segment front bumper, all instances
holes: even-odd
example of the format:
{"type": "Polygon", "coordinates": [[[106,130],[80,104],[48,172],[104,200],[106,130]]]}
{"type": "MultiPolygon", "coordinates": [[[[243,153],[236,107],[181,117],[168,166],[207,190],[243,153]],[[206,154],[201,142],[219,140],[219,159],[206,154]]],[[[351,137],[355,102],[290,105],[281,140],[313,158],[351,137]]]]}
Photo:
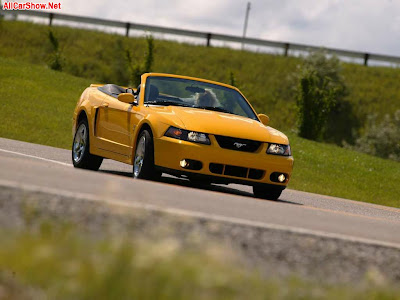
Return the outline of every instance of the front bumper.
{"type": "Polygon", "coordinates": [[[206,145],[189,142],[163,136],[160,138],[154,138],[154,149],[155,165],[165,170],[174,170],[174,174],[197,174],[205,175],[210,177],[223,179],[226,182],[238,182],[249,185],[268,184],[278,185],[284,187],[288,184],[292,173],[293,165],[293,156],[288,157],[266,154],[268,144],[264,143],[256,152],[252,153],[221,148],[213,135],[209,135],[211,145],[206,145]],[[264,171],[262,175],[259,179],[253,179],[249,177],[249,172],[233,176],[225,174],[218,174],[210,170],[210,164],[216,164],[223,165],[224,168],[237,167],[264,171]],[[188,159],[202,162],[202,168],[199,170],[189,170],[181,167],[180,162],[184,159],[188,159]],[[271,174],[277,172],[287,174],[287,180],[283,183],[275,182],[271,181],[271,174]]]}

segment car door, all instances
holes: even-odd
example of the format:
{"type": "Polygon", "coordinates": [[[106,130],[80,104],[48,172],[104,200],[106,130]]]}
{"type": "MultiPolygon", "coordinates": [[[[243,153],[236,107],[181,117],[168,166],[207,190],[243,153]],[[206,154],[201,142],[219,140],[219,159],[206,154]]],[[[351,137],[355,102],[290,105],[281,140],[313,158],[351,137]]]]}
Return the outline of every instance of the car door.
{"type": "Polygon", "coordinates": [[[130,160],[132,154],[133,136],[133,131],[140,119],[140,115],[137,106],[134,104],[130,104],[119,101],[115,98],[107,95],[104,99],[98,111],[97,132],[97,136],[100,141],[100,148],[108,152],[107,157],[126,162],[130,160]]]}

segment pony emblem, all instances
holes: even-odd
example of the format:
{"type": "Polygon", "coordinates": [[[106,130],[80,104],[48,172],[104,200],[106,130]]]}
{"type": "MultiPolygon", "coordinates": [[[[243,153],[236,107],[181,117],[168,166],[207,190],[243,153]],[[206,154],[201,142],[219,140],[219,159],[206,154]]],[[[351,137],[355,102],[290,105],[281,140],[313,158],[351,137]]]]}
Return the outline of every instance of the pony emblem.
{"type": "Polygon", "coordinates": [[[240,149],[240,148],[245,146],[248,144],[245,144],[236,142],[233,144],[236,148],[240,149]]]}

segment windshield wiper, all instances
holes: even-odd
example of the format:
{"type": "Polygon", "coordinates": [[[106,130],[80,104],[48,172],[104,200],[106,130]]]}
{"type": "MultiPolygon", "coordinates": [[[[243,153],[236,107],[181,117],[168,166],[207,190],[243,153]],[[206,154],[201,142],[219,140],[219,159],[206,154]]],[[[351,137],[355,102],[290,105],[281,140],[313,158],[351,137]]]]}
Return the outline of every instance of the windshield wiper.
{"type": "Polygon", "coordinates": [[[167,100],[155,100],[153,101],[148,101],[144,103],[145,105],[152,104],[158,105],[157,104],[168,106],[170,105],[174,106],[178,106],[191,107],[192,105],[182,102],[178,102],[167,100]]]}
{"type": "Polygon", "coordinates": [[[234,113],[227,110],[221,107],[209,106],[193,106],[191,107],[197,108],[209,110],[222,112],[231,114],[235,114],[234,113]]]}

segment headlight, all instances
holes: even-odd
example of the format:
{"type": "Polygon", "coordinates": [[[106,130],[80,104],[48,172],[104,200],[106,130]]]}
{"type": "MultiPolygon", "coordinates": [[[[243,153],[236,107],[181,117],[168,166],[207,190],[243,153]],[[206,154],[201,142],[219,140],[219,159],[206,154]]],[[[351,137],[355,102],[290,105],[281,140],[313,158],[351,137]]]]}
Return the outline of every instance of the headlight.
{"type": "Polygon", "coordinates": [[[168,137],[174,138],[187,141],[204,144],[209,145],[211,144],[208,135],[205,133],[203,133],[181,129],[172,126],[167,129],[164,135],[168,137]]]}
{"type": "Polygon", "coordinates": [[[269,145],[267,151],[268,154],[280,155],[285,156],[290,156],[291,154],[291,150],[290,145],[276,144],[272,143],[270,144],[269,145]]]}

